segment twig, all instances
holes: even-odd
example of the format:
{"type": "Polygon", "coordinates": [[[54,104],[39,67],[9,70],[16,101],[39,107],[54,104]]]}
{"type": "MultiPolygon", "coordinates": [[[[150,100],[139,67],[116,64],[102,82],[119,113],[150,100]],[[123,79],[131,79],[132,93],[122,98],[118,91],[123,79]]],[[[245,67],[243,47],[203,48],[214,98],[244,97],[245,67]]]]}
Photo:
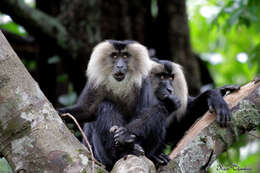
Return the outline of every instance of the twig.
{"type": "Polygon", "coordinates": [[[77,126],[81,133],[83,137],[86,142],[90,152],[92,161],[92,173],[96,172],[94,170],[94,164],[96,163],[94,163],[96,160],[94,157],[93,153],[92,148],[85,134],[77,121],[70,113],[66,113],[61,115],[62,117],[69,116],[72,120],[73,118],[73,120],[77,126]]]}

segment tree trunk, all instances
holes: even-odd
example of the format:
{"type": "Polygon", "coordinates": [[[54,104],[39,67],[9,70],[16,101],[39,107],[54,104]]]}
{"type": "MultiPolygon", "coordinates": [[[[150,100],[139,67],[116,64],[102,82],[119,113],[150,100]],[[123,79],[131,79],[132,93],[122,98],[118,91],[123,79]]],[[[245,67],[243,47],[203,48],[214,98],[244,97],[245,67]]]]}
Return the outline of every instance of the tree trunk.
{"type": "MultiPolygon", "coordinates": [[[[86,149],[73,135],[67,128],[54,109],[43,94],[35,81],[31,77],[8,43],[1,31],[0,33],[0,117],[0,151],[7,159],[16,173],[33,173],[37,172],[56,173],[58,172],[63,173],[74,173],[82,171],[91,172],[92,161],[89,153],[86,149]]],[[[105,172],[98,164],[95,164],[95,170],[102,170],[105,172]]]]}

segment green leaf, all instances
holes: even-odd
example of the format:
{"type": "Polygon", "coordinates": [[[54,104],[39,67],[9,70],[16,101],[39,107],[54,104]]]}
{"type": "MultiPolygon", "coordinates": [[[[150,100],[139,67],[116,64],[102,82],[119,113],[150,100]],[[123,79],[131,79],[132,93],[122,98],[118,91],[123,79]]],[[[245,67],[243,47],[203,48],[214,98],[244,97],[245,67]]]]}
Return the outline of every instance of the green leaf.
{"type": "Polygon", "coordinates": [[[4,29],[11,32],[21,36],[25,36],[27,33],[22,31],[20,28],[22,26],[15,24],[17,23],[11,22],[9,22],[5,24],[0,24],[0,29],[4,29]]]}
{"type": "Polygon", "coordinates": [[[230,17],[227,21],[227,23],[228,25],[227,24],[228,32],[234,24],[238,22],[239,17],[243,11],[243,9],[239,9],[236,11],[232,12],[231,16],[230,17]]]}

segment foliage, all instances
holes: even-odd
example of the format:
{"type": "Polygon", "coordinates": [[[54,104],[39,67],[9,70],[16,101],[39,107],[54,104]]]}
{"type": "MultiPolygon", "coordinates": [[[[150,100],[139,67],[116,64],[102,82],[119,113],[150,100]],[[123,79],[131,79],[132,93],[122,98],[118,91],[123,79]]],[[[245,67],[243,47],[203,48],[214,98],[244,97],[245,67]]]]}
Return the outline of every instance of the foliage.
{"type": "MultiPolygon", "coordinates": [[[[243,149],[247,149],[242,152],[247,152],[245,156],[241,158],[241,151],[236,147],[238,146],[234,146],[225,153],[223,153],[216,163],[217,164],[214,164],[210,170],[212,171],[210,172],[225,173],[232,173],[239,172],[238,170],[239,168],[241,172],[246,172],[255,173],[259,172],[260,155],[260,151],[257,147],[259,146],[259,142],[253,142],[241,148],[243,149]],[[242,169],[243,169],[247,169],[249,171],[242,171],[242,169]],[[257,151],[254,150],[258,149],[257,151]]],[[[239,141],[235,144],[241,145],[239,141]]]]}
{"type": "MultiPolygon", "coordinates": [[[[260,12],[260,1],[256,0],[204,0],[196,1],[188,0],[189,20],[191,36],[191,42],[194,50],[199,53],[202,59],[206,61],[217,86],[221,86],[227,84],[242,84],[253,79],[256,74],[260,74],[260,12]]],[[[237,172],[233,169],[237,166],[241,168],[248,168],[253,169],[247,172],[258,172],[259,170],[260,157],[259,142],[252,142],[245,136],[243,136],[225,153],[220,156],[218,160],[211,169],[211,172],[237,172]],[[252,144],[256,145],[255,152],[249,152],[252,144]],[[222,169],[217,169],[221,166],[228,169],[225,171],[222,169]],[[246,155],[242,153],[246,151],[246,155]],[[243,154],[246,157],[242,158],[243,154]]]]}
{"type": "Polygon", "coordinates": [[[260,25],[260,13],[256,12],[260,10],[260,1],[254,0],[228,0],[224,1],[220,0],[209,0],[207,1],[203,0],[198,2],[194,2],[188,1],[189,11],[190,13],[189,20],[191,35],[191,42],[195,51],[201,55],[202,59],[208,61],[210,70],[216,82],[217,86],[219,86],[230,83],[242,84],[252,79],[255,75],[260,73],[260,29],[259,31],[260,25]]]}
{"type": "Polygon", "coordinates": [[[21,36],[25,36],[26,35],[26,31],[24,30],[22,26],[19,25],[12,21],[12,19],[7,15],[1,14],[0,12],[0,29],[3,29],[13,33],[21,36]]]}
{"type": "MultiPolygon", "coordinates": [[[[7,15],[0,13],[0,29],[4,29],[8,31],[18,35],[23,36],[27,35],[27,34],[24,28],[21,26],[12,21],[12,19],[7,15]]],[[[24,0],[25,3],[32,7],[36,6],[35,5],[35,0],[24,0]]]]}

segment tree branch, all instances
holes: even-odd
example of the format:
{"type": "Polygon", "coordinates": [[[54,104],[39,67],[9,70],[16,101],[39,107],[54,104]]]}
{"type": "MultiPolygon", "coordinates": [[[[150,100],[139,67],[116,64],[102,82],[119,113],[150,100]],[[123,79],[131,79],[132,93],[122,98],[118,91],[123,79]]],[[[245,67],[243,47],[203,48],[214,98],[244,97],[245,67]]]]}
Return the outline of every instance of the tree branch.
{"type": "Polygon", "coordinates": [[[99,164],[95,162],[95,170],[92,169],[91,164],[91,158],[89,153],[86,149],[67,128],[62,121],[55,110],[43,94],[37,84],[32,78],[6,40],[1,31],[0,32],[0,116],[0,151],[12,166],[14,172],[18,173],[23,172],[44,172],[48,173],[89,172],[95,171],[106,172],[99,164]]]}
{"type": "Polygon", "coordinates": [[[197,122],[189,129],[186,136],[181,140],[177,146],[170,155],[170,158],[173,159],[167,167],[168,168],[162,168],[162,170],[167,169],[171,172],[188,172],[191,170],[194,172],[202,172],[206,170],[220,154],[227,150],[230,145],[237,140],[239,136],[248,132],[256,128],[260,121],[260,82],[253,81],[242,87],[238,92],[235,92],[225,97],[225,99],[231,109],[232,113],[232,123],[227,128],[221,127],[215,122],[216,115],[208,112],[197,122]]]}
{"type": "Polygon", "coordinates": [[[7,14],[11,16],[14,21],[23,26],[29,32],[35,36],[43,36],[47,37],[55,41],[56,45],[62,49],[63,50],[68,50],[65,52],[76,52],[76,47],[74,44],[77,42],[71,38],[68,33],[65,27],[56,19],[34,8],[30,7],[23,2],[25,1],[17,0],[1,0],[1,2],[0,11],[7,14]]]}
{"type": "Polygon", "coordinates": [[[144,156],[139,156],[129,155],[122,158],[118,161],[116,163],[111,172],[112,173],[139,173],[137,172],[146,173],[156,173],[156,170],[154,165],[152,161],[149,160],[149,159],[144,156]]]}

